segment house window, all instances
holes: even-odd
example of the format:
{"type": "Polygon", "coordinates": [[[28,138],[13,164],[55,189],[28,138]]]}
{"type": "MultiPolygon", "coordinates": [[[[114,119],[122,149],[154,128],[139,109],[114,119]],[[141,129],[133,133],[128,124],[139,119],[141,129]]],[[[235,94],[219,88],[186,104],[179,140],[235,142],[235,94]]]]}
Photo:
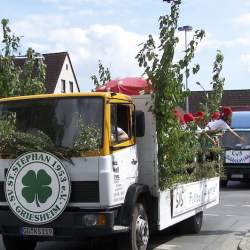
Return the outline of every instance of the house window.
{"type": "Polygon", "coordinates": [[[70,88],[70,92],[72,92],[73,94],[74,89],[73,82],[69,81],[70,88]]]}
{"type": "Polygon", "coordinates": [[[66,64],[66,70],[68,70],[68,64],[66,64]]]}
{"type": "Polygon", "coordinates": [[[66,92],[66,81],[62,79],[61,82],[61,92],[64,93],[66,92]]]}

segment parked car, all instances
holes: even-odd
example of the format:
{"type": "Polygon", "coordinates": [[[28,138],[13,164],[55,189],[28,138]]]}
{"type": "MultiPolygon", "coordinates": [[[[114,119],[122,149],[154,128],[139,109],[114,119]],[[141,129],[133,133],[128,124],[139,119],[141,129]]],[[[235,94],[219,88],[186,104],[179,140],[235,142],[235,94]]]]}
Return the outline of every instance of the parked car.
{"type": "Polygon", "coordinates": [[[228,180],[238,180],[236,181],[250,180],[250,111],[240,111],[236,112],[233,112],[231,128],[247,141],[245,144],[241,144],[238,139],[228,132],[225,133],[222,139],[222,143],[225,150],[224,153],[224,166],[225,176],[221,180],[221,185],[226,187],[228,180]]]}

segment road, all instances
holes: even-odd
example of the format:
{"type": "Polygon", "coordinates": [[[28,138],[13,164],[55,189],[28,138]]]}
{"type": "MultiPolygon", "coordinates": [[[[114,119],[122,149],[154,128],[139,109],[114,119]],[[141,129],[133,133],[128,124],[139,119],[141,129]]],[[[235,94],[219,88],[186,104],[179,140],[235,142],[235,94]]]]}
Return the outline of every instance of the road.
{"type": "MultiPolygon", "coordinates": [[[[150,243],[149,250],[197,250],[205,249],[208,250],[231,250],[236,249],[240,240],[246,232],[250,231],[250,183],[229,182],[228,187],[221,190],[221,198],[220,205],[209,209],[205,211],[203,225],[200,234],[196,235],[185,235],[178,233],[172,228],[163,231],[152,237],[150,243]]],[[[39,243],[36,250],[76,250],[91,249],[82,244],[76,243],[43,242],[45,243],[39,243]]],[[[105,244],[104,242],[101,246],[92,248],[92,250],[112,250],[111,243],[110,241],[105,244]]],[[[0,242],[0,250],[4,249],[1,240],[0,242]]]]}

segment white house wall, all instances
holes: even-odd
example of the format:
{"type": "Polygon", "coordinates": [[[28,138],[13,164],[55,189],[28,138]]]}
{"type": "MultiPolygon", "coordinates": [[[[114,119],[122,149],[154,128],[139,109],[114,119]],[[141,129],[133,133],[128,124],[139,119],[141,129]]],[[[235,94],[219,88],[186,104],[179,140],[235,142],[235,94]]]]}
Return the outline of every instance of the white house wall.
{"type": "Polygon", "coordinates": [[[64,61],[62,69],[58,79],[57,85],[56,85],[54,93],[62,93],[62,80],[65,80],[65,84],[66,90],[65,88],[65,93],[70,93],[70,83],[68,82],[73,82],[73,92],[79,92],[78,89],[76,81],[74,77],[73,70],[72,70],[70,62],[68,56],[66,56],[65,61],[64,61]],[[68,69],[66,69],[66,65],[68,65],[68,69]]]}

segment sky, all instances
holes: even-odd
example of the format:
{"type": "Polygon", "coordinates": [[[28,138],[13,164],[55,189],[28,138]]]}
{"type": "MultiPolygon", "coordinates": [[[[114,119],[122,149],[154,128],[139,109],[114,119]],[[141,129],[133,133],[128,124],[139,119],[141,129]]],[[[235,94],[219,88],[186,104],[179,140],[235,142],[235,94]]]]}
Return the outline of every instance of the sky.
{"type": "MultiPolygon", "coordinates": [[[[113,79],[131,76],[139,76],[143,74],[143,69],[139,67],[135,57],[140,49],[139,45],[146,40],[148,35],[152,34],[156,40],[159,34],[158,23],[159,16],[169,13],[170,4],[161,0],[37,0],[10,0],[1,2],[0,18],[8,18],[10,22],[10,27],[16,36],[22,36],[19,54],[23,54],[28,47],[32,47],[36,51],[42,53],[49,53],[67,51],[70,56],[81,91],[91,90],[93,86],[90,76],[98,73],[98,59],[107,67],[110,67],[111,75],[113,79]]],[[[179,26],[188,25],[192,26],[193,30],[204,29],[207,35],[200,44],[194,58],[193,63],[200,63],[201,71],[194,77],[188,78],[188,85],[191,90],[202,90],[195,82],[200,82],[207,91],[211,89],[211,83],[213,63],[218,49],[223,53],[224,57],[222,76],[225,77],[225,89],[250,89],[250,0],[183,0],[180,11],[179,26]]],[[[180,56],[185,51],[184,32],[177,32],[180,41],[176,49],[180,56]]],[[[188,32],[187,41],[191,39],[193,32],[188,32]]]]}

